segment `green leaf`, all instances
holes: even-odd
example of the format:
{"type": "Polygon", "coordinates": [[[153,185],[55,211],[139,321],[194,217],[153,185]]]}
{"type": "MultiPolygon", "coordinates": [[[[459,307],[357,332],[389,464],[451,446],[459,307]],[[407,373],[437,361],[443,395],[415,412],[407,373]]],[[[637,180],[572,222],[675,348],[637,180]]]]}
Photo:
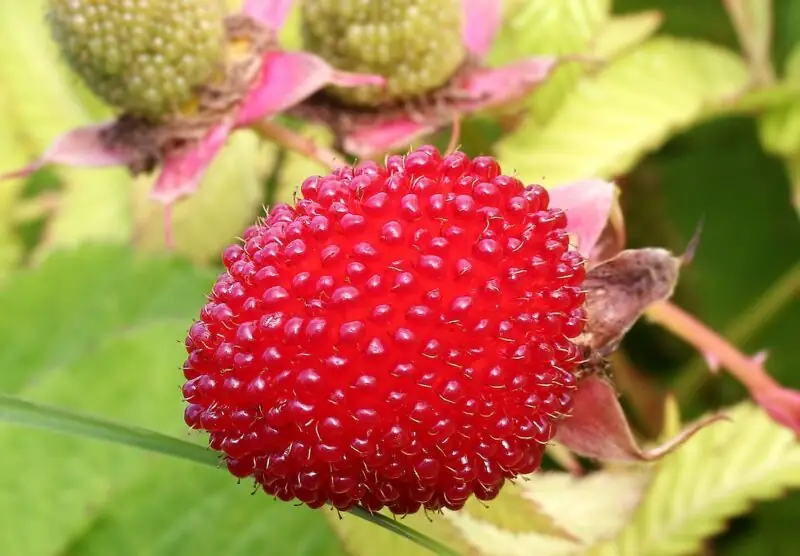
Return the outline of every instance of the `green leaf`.
{"type": "MultiPolygon", "coordinates": [[[[608,19],[611,0],[563,0],[555,3],[550,0],[517,0],[506,7],[506,26],[496,40],[489,58],[490,64],[497,65],[536,55],[572,55],[589,53],[592,41],[603,27],[608,19]]],[[[574,88],[585,69],[579,63],[566,63],[556,70],[551,77],[534,92],[526,102],[535,118],[541,122],[547,121],[557,110],[563,101],[574,88]]]]}
{"type": "Polygon", "coordinates": [[[584,553],[585,549],[580,543],[557,537],[552,537],[536,533],[527,533],[515,534],[504,530],[488,522],[477,519],[466,513],[448,515],[449,519],[457,528],[472,548],[478,554],[489,556],[525,556],[529,555],[544,556],[578,556],[584,553]]]}
{"type": "Polygon", "coordinates": [[[622,529],[641,500],[646,487],[652,476],[647,467],[632,466],[614,470],[610,469],[593,473],[582,477],[576,477],[566,473],[542,473],[533,475],[530,480],[520,483],[524,498],[534,503],[559,526],[584,544],[588,545],[613,536],[622,529]]]}
{"type": "MultiPolygon", "coordinates": [[[[485,505],[473,500],[460,512],[447,511],[430,517],[418,515],[407,516],[404,520],[420,533],[445,541],[463,554],[475,553],[493,555],[535,554],[539,556],[580,553],[599,539],[612,538],[625,524],[640,498],[650,476],[644,468],[633,468],[623,470],[598,472],[583,478],[574,478],[565,473],[537,473],[505,486],[498,498],[485,505]]],[[[331,516],[330,521],[350,554],[367,556],[373,554],[396,553],[404,547],[395,537],[345,516],[341,519],[331,516]]],[[[402,551],[405,556],[423,554],[420,550],[402,551]]]]}
{"type": "Polygon", "coordinates": [[[54,250],[74,247],[89,243],[113,243],[122,244],[128,242],[132,235],[132,221],[130,211],[130,192],[131,178],[125,169],[118,168],[94,169],[58,168],[57,172],[62,181],[63,191],[59,198],[58,208],[48,223],[42,243],[37,250],[36,257],[40,260],[54,250]]]}
{"type": "Polygon", "coordinates": [[[751,76],[754,83],[769,84],[774,78],[774,71],[772,67],[771,56],[773,25],[773,0],[724,0],[724,4],[729,14],[743,50],[748,60],[751,76]]]}
{"type": "MultiPolygon", "coordinates": [[[[251,131],[239,130],[231,136],[228,143],[213,162],[196,193],[178,201],[172,209],[172,227],[175,252],[199,263],[217,262],[223,249],[235,240],[262,212],[263,185],[265,177],[275,159],[276,149],[270,144],[263,144],[251,131]]],[[[136,179],[136,202],[134,206],[137,246],[147,251],[165,251],[164,205],[148,197],[155,178],[136,179]]]]}
{"type": "MultiPolygon", "coordinates": [[[[263,496],[258,505],[251,502],[249,485],[237,488],[234,480],[227,475],[227,492],[220,471],[172,465],[171,477],[163,477],[165,461],[145,454],[128,451],[124,446],[44,433],[33,433],[28,429],[1,427],[0,441],[16,448],[2,458],[0,485],[5,495],[0,503],[0,514],[6,527],[20,534],[0,539],[2,554],[67,554],[76,543],[86,546],[81,552],[128,554],[190,554],[191,545],[230,546],[226,553],[247,554],[247,547],[233,549],[249,529],[255,543],[287,554],[295,549],[298,534],[304,532],[317,541],[295,554],[317,554],[330,545],[330,534],[321,520],[288,505],[275,509],[276,503],[263,496]],[[115,535],[102,535],[109,522],[117,520],[117,529],[129,529],[133,523],[148,521],[153,535],[135,535],[126,553],[115,544],[115,535]],[[222,528],[232,515],[239,515],[242,528],[222,528]],[[132,522],[116,517],[124,506],[132,522]],[[195,527],[184,527],[180,521],[201,520],[195,527]],[[162,508],[160,520],[148,510],[154,507],[162,508]],[[188,497],[179,494],[191,487],[197,495],[188,497]],[[216,499],[212,507],[204,497],[209,494],[216,499]],[[36,534],[46,527],[49,535],[36,534]],[[221,523],[212,520],[218,515],[221,523]]],[[[182,356],[181,344],[164,340],[179,337],[186,326],[175,321],[147,325],[108,339],[100,347],[71,366],[51,374],[24,392],[28,396],[63,406],[110,415],[119,421],[176,433],[185,427],[181,422],[182,403],[175,379],[181,376],[175,364],[182,356]]],[[[114,439],[141,440],[140,430],[130,435],[121,427],[109,427],[93,421],[91,431],[77,429],[85,419],[74,419],[69,427],[75,432],[105,432],[114,439]]],[[[163,439],[150,435],[146,440],[163,446],[163,439]]],[[[177,441],[162,450],[176,452],[177,441]]],[[[332,547],[322,553],[333,554],[332,547]]]]}
{"type": "Polygon", "coordinates": [[[445,516],[459,531],[470,544],[482,554],[497,555],[535,554],[541,556],[583,554],[589,546],[603,539],[613,538],[626,524],[641,498],[650,476],[646,468],[632,467],[627,469],[599,471],[584,477],[574,477],[566,473],[542,472],[531,475],[513,486],[528,504],[527,513],[522,507],[516,507],[520,514],[515,520],[522,521],[528,519],[528,527],[510,527],[495,514],[504,501],[495,501],[480,514],[476,512],[447,512],[445,516]],[[548,516],[550,522],[543,527],[541,516],[548,516]]]}
{"type": "MultiPolygon", "coordinates": [[[[201,446],[150,430],[126,425],[91,416],[31,402],[14,397],[0,394],[0,420],[32,428],[37,428],[79,437],[97,439],[132,447],[205,465],[219,466],[219,455],[201,446]]],[[[414,542],[421,547],[438,554],[448,555],[453,553],[445,546],[383,515],[375,515],[356,508],[351,512],[364,520],[414,542]]],[[[142,496],[143,488],[136,486],[130,490],[131,497],[137,498],[137,504],[120,504],[126,511],[120,512],[113,510],[109,513],[125,515],[118,525],[125,527],[118,534],[130,529],[128,520],[146,521],[150,527],[160,524],[160,518],[154,521],[151,512],[141,515],[141,511],[130,511],[131,507],[137,508],[144,504],[152,505],[154,501],[142,496]]],[[[165,482],[173,483],[175,478],[162,471],[177,464],[169,461],[157,468],[156,477],[148,477],[148,481],[165,482]]],[[[197,486],[197,482],[193,479],[180,487],[182,492],[188,486],[197,486]]],[[[100,533],[106,535],[108,527],[105,519],[100,533]]],[[[165,531],[161,527],[156,533],[168,536],[169,530],[165,531]]],[[[90,552],[95,547],[89,545],[90,552]]],[[[163,487],[158,490],[170,490],[163,487]]],[[[237,544],[241,543],[241,539],[237,539],[237,544]]],[[[190,475],[182,473],[186,478],[190,475]]]]}
{"type": "Polygon", "coordinates": [[[610,18],[594,40],[593,54],[599,58],[607,60],[613,59],[639,45],[655,33],[662,23],[664,14],[657,10],[649,10],[614,17],[610,18]]]}
{"type": "MultiPolygon", "coordinates": [[[[340,554],[339,547],[321,513],[274,501],[265,496],[249,497],[250,487],[236,487],[234,478],[225,472],[188,468],[185,464],[126,450],[130,446],[215,467],[219,457],[200,445],[206,438],[196,435],[197,444],[173,437],[188,430],[183,422],[180,365],[186,355],[181,341],[214,276],[173,261],[136,258],[127,250],[95,246],[52,255],[41,267],[18,276],[0,295],[0,303],[11,312],[0,313],[0,334],[11,340],[0,353],[4,372],[0,390],[21,392],[24,399],[0,394],[0,420],[27,428],[0,424],[0,443],[16,447],[0,461],[0,520],[19,535],[0,537],[0,553],[31,556],[55,554],[189,554],[215,547],[227,554],[251,554],[266,547],[281,554],[340,554]],[[36,534],[47,527],[48,535],[36,534]]],[[[440,554],[452,554],[445,547],[390,519],[361,514],[358,515],[440,554]]]]}
{"type": "MultiPolygon", "coordinates": [[[[0,224],[0,285],[4,282],[13,268],[16,267],[22,258],[23,252],[23,247],[21,241],[16,235],[14,230],[9,226],[0,224]]],[[[0,218],[4,217],[0,212],[0,218]]],[[[8,218],[5,222],[9,222],[8,218]]]]}
{"type": "Polygon", "coordinates": [[[152,260],[135,257],[130,250],[104,246],[87,247],[57,252],[48,257],[40,266],[16,275],[0,292],[0,335],[3,339],[3,348],[0,352],[0,392],[14,392],[43,375],[65,366],[89,352],[106,337],[123,331],[166,319],[181,319],[188,329],[216,275],[212,272],[200,272],[183,263],[163,258],[152,260]]]}
{"type": "Polygon", "coordinates": [[[727,413],[732,421],[701,430],[692,440],[657,464],[654,478],[644,499],[637,509],[631,522],[616,539],[595,547],[590,554],[604,555],[669,556],[697,553],[704,540],[723,529],[727,520],[748,510],[754,502],[780,497],[787,489],[800,487],[800,447],[791,431],[775,423],[760,408],[744,402],[727,413]]]}
{"type": "MultiPolygon", "coordinates": [[[[38,422],[31,423],[31,406],[4,404],[3,415],[34,424],[117,440],[199,459],[179,443],[141,431],[147,429],[169,435],[184,433],[180,364],[185,354],[181,341],[209,286],[210,275],[173,262],[136,259],[124,250],[94,248],[53,255],[40,268],[17,277],[3,293],[4,306],[12,311],[2,315],[4,332],[17,335],[2,349],[4,390],[17,390],[25,399],[104,417],[138,428],[134,431],[85,418],[70,419],[66,413],[36,411],[38,422]]],[[[0,536],[0,553],[32,556],[69,553],[77,545],[74,553],[157,554],[188,554],[199,546],[226,547],[225,553],[246,554],[255,546],[270,547],[284,554],[338,554],[332,535],[319,514],[270,501],[269,497],[251,498],[249,485],[236,488],[235,479],[220,471],[173,466],[171,476],[163,476],[165,461],[145,453],[131,452],[124,446],[0,425],[0,444],[15,447],[0,460],[0,519],[13,535],[0,536]],[[127,551],[115,544],[115,535],[102,534],[112,524],[118,530],[129,529],[132,523],[148,523],[150,534],[132,536],[127,551]],[[205,506],[204,493],[219,493],[213,505],[205,506]],[[232,527],[206,527],[204,523],[218,523],[232,527]],[[161,508],[160,518],[148,509],[161,508]],[[182,495],[196,491],[197,498],[182,495]]]]}
{"type": "Polygon", "coordinates": [[[656,38],[630,53],[615,60],[596,76],[585,77],[547,126],[537,126],[535,122],[529,122],[500,142],[497,152],[504,167],[515,170],[529,179],[545,178],[548,184],[556,184],[592,176],[610,178],[631,168],[643,154],[661,145],[671,134],[696,122],[708,107],[742,91],[747,82],[747,73],[743,61],[731,52],[706,43],[672,38],[656,38]]]}
{"type": "Polygon", "coordinates": [[[569,530],[562,527],[555,519],[551,513],[547,512],[537,499],[529,495],[528,483],[538,484],[539,480],[544,474],[536,474],[521,480],[507,483],[497,497],[488,504],[475,499],[470,499],[461,512],[483,522],[494,525],[506,532],[513,533],[528,533],[533,532],[571,540],[575,539],[574,535],[569,530]]]}
{"type": "Polygon", "coordinates": [[[251,496],[252,488],[244,484],[237,486],[227,473],[207,468],[200,468],[179,460],[163,459],[145,476],[117,490],[113,504],[106,505],[89,527],[74,538],[61,554],[67,556],[149,555],[154,556],[196,556],[201,554],[247,556],[266,554],[324,556],[337,556],[343,553],[316,512],[304,507],[295,507],[268,498],[261,492],[251,496]]]}

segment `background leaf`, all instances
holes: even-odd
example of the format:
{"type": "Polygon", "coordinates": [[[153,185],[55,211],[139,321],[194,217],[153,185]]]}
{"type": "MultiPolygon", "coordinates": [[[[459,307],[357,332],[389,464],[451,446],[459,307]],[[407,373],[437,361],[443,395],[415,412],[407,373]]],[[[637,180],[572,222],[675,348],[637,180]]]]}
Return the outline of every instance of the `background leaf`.
{"type": "Polygon", "coordinates": [[[697,121],[707,107],[741,91],[746,82],[746,70],[741,60],[731,53],[708,44],[668,38],[656,38],[631,53],[616,60],[594,77],[586,77],[566,100],[560,110],[546,126],[540,127],[530,121],[499,142],[498,154],[505,167],[512,168],[531,179],[542,177],[551,185],[593,176],[610,177],[629,169],[642,154],[657,147],[672,133],[697,121]]]}
{"type": "MultiPolygon", "coordinates": [[[[591,49],[591,43],[607,20],[611,4],[610,0],[563,0],[556,3],[546,0],[518,0],[507,2],[505,11],[506,15],[504,31],[495,43],[489,61],[493,66],[536,55],[568,55],[588,53],[591,49]]],[[[558,68],[526,101],[534,118],[540,122],[546,122],[555,112],[569,92],[574,88],[579,78],[586,70],[578,63],[567,63],[558,68]]]]}
{"type": "Polygon", "coordinates": [[[528,511],[531,518],[527,529],[506,527],[503,522],[492,515],[492,507],[486,508],[482,515],[472,512],[446,512],[447,518],[481,554],[504,556],[520,554],[535,554],[544,556],[585,553],[588,548],[600,540],[614,537],[626,524],[640,499],[650,477],[645,469],[635,467],[621,470],[596,472],[585,477],[575,478],[566,473],[546,472],[536,473],[515,485],[521,496],[536,508],[536,512],[528,511]],[[552,521],[550,527],[536,527],[537,514],[548,516],[552,521]]]}
{"type": "MultiPolygon", "coordinates": [[[[172,209],[174,246],[175,252],[184,256],[197,263],[217,262],[220,252],[263,213],[262,203],[267,175],[275,159],[277,149],[274,145],[262,142],[251,131],[236,131],[213,162],[196,193],[178,201],[172,209]]],[[[136,224],[136,246],[145,251],[165,251],[164,207],[149,197],[153,182],[153,177],[136,179],[136,196],[134,208],[134,217],[136,224]]]]}
{"type": "MultiPolygon", "coordinates": [[[[338,554],[338,548],[320,513],[272,501],[266,496],[249,497],[250,485],[239,485],[225,473],[151,455],[131,452],[123,447],[0,424],[0,445],[11,447],[0,462],[0,516],[8,533],[0,538],[0,553],[30,555],[67,554],[190,554],[211,546],[228,554],[251,554],[256,546],[283,554],[338,554]],[[141,529],[130,530],[130,523],[136,523],[141,529]],[[48,535],[39,533],[46,524],[48,535]]],[[[55,255],[37,269],[17,278],[4,293],[4,306],[13,309],[0,317],[0,330],[15,334],[2,352],[2,390],[42,402],[96,414],[169,434],[183,433],[180,364],[185,354],[180,341],[192,320],[187,318],[200,304],[214,274],[196,271],[187,265],[164,260],[152,262],[133,259],[128,251],[105,248],[92,248],[55,255]],[[57,290],[50,285],[57,276],[63,286],[57,290]]]]}
{"type": "MultiPolygon", "coordinates": [[[[788,204],[790,179],[800,192],[800,156],[796,150],[792,106],[800,88],[791,80],[800,39],[800,5],[795,0],[775,0],[772,63],[779,69],[779,82],[742,93],[749,77],[730,18],[720,0],[505,1],[506,23],[490,59],[494,64],[546,51],[601,58],[604,65],[570,63],[527,104],[528,119],[498,151],[513,155],[505,166],[530,182],[543,176],[549,186],[596,171],[615,178],[621,188],[630,246],[663,245],[680,251],[703,215],[707,224],[696,259],[683,273],[678,299],[751,354],[768,348],[767,368],[781,381],[800,388],[796,332],[800,326],[796,252],[800,246],[800,220],[788,204]],[[653,40],[658,12],[664,14],[660,36],[653,40]]],[[[178,389],[183,353],[178,342],[195,315],[215,272],[193,269],[187,262],[145,258],[130,251],[91,247],[59,252],[59,246],[90,242],[128,242],[135,222],[148,258],[162,249],[157,205],[138,205],[150,180],[139,180],[131,198],[130,179],[123,171],[46,170],[27,181],[0,183],[0,390],[122,419],[183,437],[178,389]],[[64,193],[53,215],[41,211],[40,192],[64,193]]],[[[27,556],[28,554],[339,552],[374,555],[376,547],[392,554],[423,554],[408,541],[347,514],[299,511],[236,487],[226,473],[76,439],[0,425],[5,458],[0,513],[12,534],[0,540],[0,553],[27,556]]],[[[43,21],[43,0],[0,7],[0,171],[24,165],[58,134],[80,124],[109,117],[109,111],[64,66],[50,41],[43,21]]],[[[570,523],[615,532],[631,506],[595,506],[595,493],[587,486],[581,503],[570,503],[583,481],[559,475],[551,487],[531,481],[533,501],[523,498],[528,482],[506,489],[488,508],[472,503],[454,518],[420,515],[396,523],[410,523],[445,540],[464,554],[555,554],[585,552],[558,520],[543,514],[574,516],[570,523]]],[[[179,204],[179,252],[196,264],[218,261],[219,249],[261,212],[261,203],[290,200],[305,176],[326,170],[300,157],[280,151],[274,157],[268,144],[255,152],[232,148],[195,205],[179,204]]],[[[623,400],[661,399],[666,389],[676,387],[683,409],[694,415],[724,406],[745,396],[741,387],[725,375],[710,376],[705,362],[688,347],[643,321],[626,340],[624,357],[637,387],[623,400]]],[[[718,556],[794,555],[800,532],[800,498],[795,494],[761,504],[726,524],[724,532],[703,542],[718,556]]],[[[483,114],[464,123],[462,147],[471,154],[495,152],[495,140],[520,122],[483,114]]],[[[299,2],[279,35],[284,46],[300,48],[299,2]]],[[[660,416],[649,421],[649,432],[658,433],[660,416]]],[[[186,435],[202,451],[202,435],[186,435]]],[[[249,143],[247,134],[238,133],[234,143],[249,143]]],[[[242,0],[225,0],[232,9],[242,0]]]]}
{"type": "MultiPolygon", "coordinates": [[[[78,95],[80,84],[63,63],[44,23],[45,5],[44,0],[32,0],[21,4],[4,2],[0,8],[0,35],[4,37],[0,50],[0,82],[4,91],[4,107],[9,107],[4,125],[12,129],[14,139],[26,147],[28,160],[39,156],[57,136],[75,127],[91,123],[99,118],[97,102],[87,106],[82,99],[88,97],[84,91],[78,95]]],[[[63,190],[57,212],[47,227],[46,241],[40,246],[40,253],[61,246],[71,246],[90,240],[123,241],[130,237],[129,192],[130,179],[123,169],[78,169],[56,168],[63,190]]],[[[0,171],[10,171],[19,165],[15,164],[0,171]]]]}
{"type": "Polygon", "coordinates": [[[601,59],[610,60],[641,44],[654,33],[663,22],[663,14],[657,10],[649,10],[614,17],[610,18],[594,40],[593,54],[601,59]]]}
{"type": "Polygon", "coordinates": [[[731,422],[718,423],[702,430],[683,447],[656,464],[655,476],[641,505],[636,511],[632,521],[615,540],[597,547],[590,553],[603,555],[624,554],[642,556],[696,554],[703,540],[723,528],[727,519],[745,511],[756,501],[777,497],[787,489],[800,487],[800,448],[792,432],[776,424],[761,409],[746,403],[728,412],[731,422]]]}
{"type": "MultiPolygon", "coordinates": [[[[376,554],[401,554],[405,556],[429,556],[430,552],[418,545],[412,544],[405,538],[351,515],[333,512],[326,514],[328,522],[340,540],[345,553],[349,556],[372,556],[376,554]]],[[[474,552],[459,536],[457,532],[439,515],[428,516],[422,512],[402,518],[402,523],[423,535],[433,538],[450,546],[460,555],[467,556],[474,552]]],[[[391,519],[397,519],[382,511],[379,515],[391,519]]]]}

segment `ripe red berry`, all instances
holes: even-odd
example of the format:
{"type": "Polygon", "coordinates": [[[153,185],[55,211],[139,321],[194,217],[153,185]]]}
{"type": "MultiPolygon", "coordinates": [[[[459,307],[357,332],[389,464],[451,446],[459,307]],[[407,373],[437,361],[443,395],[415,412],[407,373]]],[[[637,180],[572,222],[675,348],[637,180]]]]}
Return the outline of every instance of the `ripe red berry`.
{"type": "Polygon", "coordinates": [[[503,175],[495,159],[454,153],[443,157],[430,145],[404,156],[389,156],[384,167],[370,161],[303,182],[303,200],[275,207],[263,222],[246,230],[243,245],[229,246],[222,255],[227,271],[218,278],[209,300],[188,335],[184,391],[187,425],[210,432],[210,447],[224,452],[230,472],[239,477],[253,476],[265,491],[283,500],[297,499],[314,508],[328,503],[343,511],[358,504],[373,512],[385,507],[400,515],[421,509],[461,508],[471,495],[486,501],[496,496],[506,479],[535,471],[559,420],[570,412],[580,349],[570,340],[582,332],[584,259],[569,246],[565,212],[550,207],[546,189],[503,175]]]}

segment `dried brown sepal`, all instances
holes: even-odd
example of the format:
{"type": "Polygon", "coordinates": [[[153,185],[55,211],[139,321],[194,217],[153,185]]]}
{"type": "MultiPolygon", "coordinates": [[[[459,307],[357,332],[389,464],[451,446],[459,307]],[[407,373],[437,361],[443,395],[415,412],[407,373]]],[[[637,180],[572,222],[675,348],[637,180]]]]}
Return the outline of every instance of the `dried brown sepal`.
{"type": "Polygon", "coordinates": [[[587,294],[586,308],[588,321],[585,332],[579,340],[594,356],[606,357],[615,350],[624,336],[641,316],[649,304],[670,298],[678,281],[681,259],[666,250],[658,248],[626,249],[612,258],[590,269],[584,284],[587,294]]]}
{"type": "Polygon", "coordinates": [[[641,448],[637,442],[618,399],[616,391],[610,381],[599,373],[593,373],[582,380],[575,396],[573,413],[560,426],[555,440],[579,455],[604,461],[639,462],[648,462],[657,460],[672,452],[684,443],[702,428],[725,418],[721,415],[712,415],[693,424],[662,444],[646,449],[641,448]]]}

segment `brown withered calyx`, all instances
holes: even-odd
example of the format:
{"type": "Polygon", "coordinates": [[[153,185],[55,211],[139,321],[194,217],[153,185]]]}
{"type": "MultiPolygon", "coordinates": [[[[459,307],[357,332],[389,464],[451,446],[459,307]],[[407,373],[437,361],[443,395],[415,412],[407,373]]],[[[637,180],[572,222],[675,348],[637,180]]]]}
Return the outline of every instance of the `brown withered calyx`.
{"type": "Polygon", "coordinates": [[[606,358],[618,347],[622,339],[644,312],[650,304],[671,298],[679,277],[679,270],[684,258],[677,257],[665,249],[657,248],[628,249],[590,269],[584,284],[586,295],[587,324],[584,332],[577,340],[585,349],[586,359],[579,372],[579,376],[603,371],[607,366],[606,358]]]}

